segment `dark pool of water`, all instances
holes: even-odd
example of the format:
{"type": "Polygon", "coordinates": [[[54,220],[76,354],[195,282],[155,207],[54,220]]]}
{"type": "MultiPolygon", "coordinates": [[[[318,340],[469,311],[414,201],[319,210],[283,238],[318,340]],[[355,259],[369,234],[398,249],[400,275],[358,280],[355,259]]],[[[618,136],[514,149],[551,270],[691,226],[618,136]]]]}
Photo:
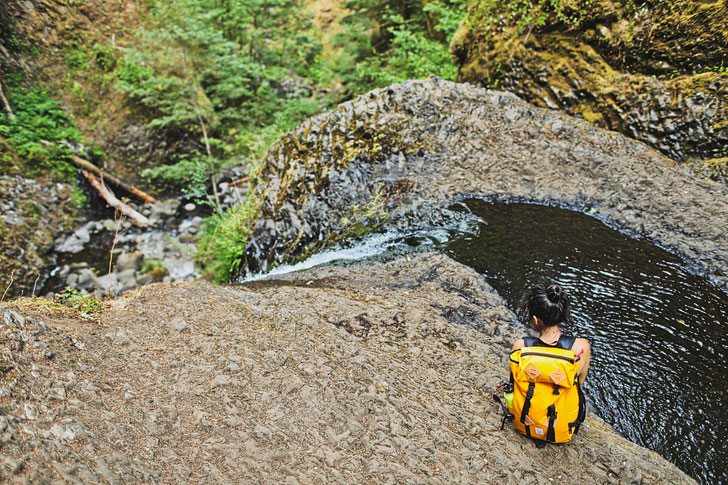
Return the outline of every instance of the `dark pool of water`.
{"type": "Polygon", "coordinates": [[[593,358],[585,388],[588,398],[599,415],[630,439],[659,453],[704,484],[728,483],[728,327],[728,296],[702,278],[690,273],[679,258],[646,241],[631,238],[582,213],[551,207],[517,203],[508,204],[472,199],[465,202],[466,208],[482,220],[472,232],[459,235],[444,244],[443,250],[456,260],[475,268],[515,308],[528,285],[544,280],[559,282],[572,298],[576,334],[589,340],[593,349],[593,358]]]}

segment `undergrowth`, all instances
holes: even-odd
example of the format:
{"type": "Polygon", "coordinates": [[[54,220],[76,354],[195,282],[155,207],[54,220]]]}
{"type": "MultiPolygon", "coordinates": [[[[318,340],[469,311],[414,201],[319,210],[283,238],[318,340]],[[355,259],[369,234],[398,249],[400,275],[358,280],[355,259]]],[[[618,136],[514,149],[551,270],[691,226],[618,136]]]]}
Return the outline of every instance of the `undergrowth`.
{"type": "Polygon", "coordinates": [[[9,101],[15,116],[14,120],[5,112],[0,113],[0,137],[4,138],[17,155],[14,161],[8,158],[3,161],[3,165],[19,165],[17,168],[28,176],[49,175],[58,179],[71,179],[75,173],[75,169],[69,161],[72,151],[67,144],[81,142],[81,134],[75,127],[69,115],[63,110],[58,102],[51,98],[50,94],[42,88],[35,87],[27,89],[20,87],[10,92],[9,101]]]}
{"type": "Polygon", "coordinates": [[[246,243],[252,230],[252,226],[256,219],[258,208],[253,189],[243,204],[239,204],[228,209],[223,213],[217,213],[206,220],[198,242],[198,248],[196,256],[196,262],[206,278],[211,279],[218,283],[226,283],[232,281],[239,274],[243,260],[246,243]]]}
{"type": "Polygon", "coordinates": [[[99,300],[70,287],[66,287],[63,291],[56,296],[57,301],[63,305],[87,317],[97,316],[103,308],[103,303],[99,300]]]}

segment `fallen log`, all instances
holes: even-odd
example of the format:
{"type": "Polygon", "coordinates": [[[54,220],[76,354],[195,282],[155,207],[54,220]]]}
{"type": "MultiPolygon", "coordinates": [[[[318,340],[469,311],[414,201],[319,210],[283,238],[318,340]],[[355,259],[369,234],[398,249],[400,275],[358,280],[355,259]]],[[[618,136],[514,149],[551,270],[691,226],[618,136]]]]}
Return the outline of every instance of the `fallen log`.
{"type": "Polygon", "coordinates": [[[1,99],[3,103],[8,116],[10,120],[14,120],[15,116],[9,103],[6,97],[5,96],[4,91],[2,86],[2,82],[0,82],[0,99],[1,99]]]}
{"type": "Polygon", "coordinates": [[[114,176],[106,172],[87,161],[75,155],[71,155],[71,159],[72,163],[83,170],[86,170],[93,173],[102,178],[109,181],[145,201],[153,204],[158,202],[155,198],[136,188],[126,183],[114,176]]]}
{"type": "Polygon", "coordinates": [[[133,224],[143,227],[148,227],[152,225],[149,219],[117,198],[109,188],[94,174],[85,170],[80,170],[87,179],[91,185],[110,206],[120,211],[121,214],[129,218],[133,224]]]}

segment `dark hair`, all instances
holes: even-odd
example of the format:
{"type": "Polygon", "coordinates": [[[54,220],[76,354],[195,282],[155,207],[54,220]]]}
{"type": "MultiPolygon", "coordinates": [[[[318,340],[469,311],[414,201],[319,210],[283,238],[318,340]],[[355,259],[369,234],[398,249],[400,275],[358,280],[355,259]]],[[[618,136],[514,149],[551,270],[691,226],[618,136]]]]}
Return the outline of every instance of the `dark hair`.
{"type": "Polygon", "coordinates": [[[550,327],[556,325],[571,325],[570,301],[567,295],[558,284],[551,284],[547,286],[543,283],[532,287],[528,293],[524,296],[522,303],[522,311],[526,318],[526,324],[529,324],[534,315],[544,322],[546,327],[550,327]]]}

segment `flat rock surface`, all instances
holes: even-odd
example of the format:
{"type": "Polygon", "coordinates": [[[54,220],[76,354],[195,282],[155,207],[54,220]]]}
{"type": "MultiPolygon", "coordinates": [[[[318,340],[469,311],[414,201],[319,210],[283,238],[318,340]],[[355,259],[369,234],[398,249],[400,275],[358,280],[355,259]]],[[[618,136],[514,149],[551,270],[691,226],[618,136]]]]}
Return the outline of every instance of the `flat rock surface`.
{"type": "Polygon", "coordinates": [[[438,254],[421,254],[414,257],[342,267],[326,267],[236,286],[216,287],[198,283],[156,284],[136,290],[109,304],[97,321],[4,306],[0,323],[0,480],[4,483],[123,483],[540,483],[692,483],[691,479],[653,452],[626,441],[597,418],[590,417],[572,443],[540,450],[510,427],[500,431],[501,412],[492,400],[493,388],[505,379],[507,350],[518,334],[500,297],[474,271],[438,254]]]}

